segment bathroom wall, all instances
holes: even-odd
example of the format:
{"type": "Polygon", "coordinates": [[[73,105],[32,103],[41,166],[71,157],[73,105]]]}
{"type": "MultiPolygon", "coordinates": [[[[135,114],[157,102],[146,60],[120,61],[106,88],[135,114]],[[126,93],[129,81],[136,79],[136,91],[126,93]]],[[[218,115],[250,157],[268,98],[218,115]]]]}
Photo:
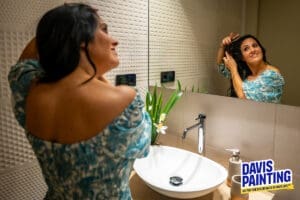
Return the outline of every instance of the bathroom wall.
{"type": "MultiPolygon", "coordinates": [[[[190,90],[193,86],[203,92],[226,95],[228,87],[228,81],[221,76],[217,72],[215,61],[217,52],[221,39],[232,31],[241,33],[244,26],[244,0],[186,0],[151,0],[149,4],[149,31],[150,35],[149,44],[149,79],[150,85],[160,84],[160,75],[161,71],[175,71],[177,79],[181,81],[183,87],[190,90]]],[[[165,84],[166,87],[174,88],[175,84],[165,84]]]]}
{"type": "MultiPolygon", "coordinates": [[[[42,177],[37,161],[31,148],[27,141],[24,132],[18,125],[12,113],[10,99],[10,92],[7,79],[7,75],[11,65],[15,63],[25,45],[34,35],[36,25],[41,15],[50,9],[67,1],[61,0],[41,1],[7,0],[1,0],[0,3],[0,94],[0,199],[43,199],[47,189],[42,177]]],[[[119,41],[118,49],[117,49],[120,59],[120,64],[118,68],[113,70],[107,74],[107,78],[114,84],[116,74],[133,73],[137,73],[137,86],[143,95],[147,89],[148,45],[148,0],[131,0],[115,1],[103,0],[99,1],[95,0],[80,1],[86,2],[99,9],[99,14],[108,25],[109,33],[119,41]]]]}
{"type": "Polygon", "coordinates": [[[300,37],[299,39],[300,31],[300,16],[299,11],[300,5],[300,1],[296,0],[277,1],[271,0],[260,0],[260,6],[259,16],[260,20],[258,28],[258,36],[263,44],[267,47],[267,56],[273,65],[278,66],[285,79],[285,87],[282,100],[282,104],[296,105],[300,106],[300,96],[299,89],[300,81],[299,76],[300,72],[299,63],[299,55],[300,37]]]}
{"type": "MultiPolygon", "coordinates": [[[[181,138],[183,130],[197,122],[195,120],[199,113],[204,113],[207,115],[206,122],[206,140],[207,150],[211,149],[217,152],[221,155],[229,158],[230,155],[224,150],[227,148],[240,148],[242,157],[246,161],[266,159],[273,159],[275,162],[275,168],[280,169],[285,169],[290,168],[293,172],[293,179],[295,190],[289,191],[277,191],[274,199],[284,199],[295,200],[300,199],[300,159],[299,155],[300,151],[300,107],[264,103],[206,94],[194,93],[186,93],[170,113],[167,122],[168,129],[167,134],[163,136],[163,141],[168,141],[167,144],[184,148],[193,151],[197,151],[197,129],[190,131],[184,141],[181,138]]],[[[164,90],[165,99],[172,93],[168,90],[164,90]]]]}

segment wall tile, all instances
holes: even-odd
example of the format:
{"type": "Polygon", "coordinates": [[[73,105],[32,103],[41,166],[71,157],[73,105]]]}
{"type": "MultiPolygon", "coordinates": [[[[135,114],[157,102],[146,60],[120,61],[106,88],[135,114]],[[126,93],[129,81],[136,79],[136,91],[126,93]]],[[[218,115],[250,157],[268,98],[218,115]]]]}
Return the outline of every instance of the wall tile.
{"type": "Polygon", "coordinates": [[[273,199],[274,200],[299,200],[300,198],[300,188],[299,190],[300,184],[300,176],[294,175],[293,178],[294,190],[285,190],[275,191],[275,195],[273,199]]]}
{"type": "Polygon", "coordinates": [[[278,105],[276,108],[276,122],[274,150],[275,154],[276,166],[280,168],[288,168],[292,169],[295,174],[300,175],[300,155],[299,157],[300,149],[300,111],[299,107],[283,105],[278,105]]]}
{"type": "MultiPolygon", "coordinates": [[[[246,159],[251,160],[264,159],[273,158],[273,138],[275,118],[275,105],[255,102],[246,100],[240,100],[232,98],[205,94],[191,93],[182,99],[181,105],[184,105],[184,109],[176,107],[176,110],[180,110],[183,116],[183,124],[184,128],[192,125],[197,122],[195,120],[199,113],[204,113],[207,115],[206,122],[206,144],[215,147],[222,149],[229,148],[239,148],[242,154],[246,159]]],[[[197,140],[197,130],[190,130],[187,137],[197,140]]],[[[173,123],[170,119],[175,119],[170,116],[168,123],[173,123]]],[[[177,130],[177,134],[182,134],[181,131],[177,130]]]]}

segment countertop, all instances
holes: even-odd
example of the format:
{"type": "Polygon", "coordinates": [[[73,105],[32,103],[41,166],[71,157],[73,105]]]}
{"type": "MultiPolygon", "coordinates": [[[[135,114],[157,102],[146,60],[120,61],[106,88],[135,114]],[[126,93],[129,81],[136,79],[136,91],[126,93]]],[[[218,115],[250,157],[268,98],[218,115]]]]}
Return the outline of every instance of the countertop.
{"type": "MultiPolygon", "coordinates": [[[[164,196],[160,194],[153,190],[145,184],[143,180],[133,171],[130,177],[130,186],[133,200],[175,200],[175,198],[164,196]]],[[[191,200],[229,200],[230,198],[230,187],[227,186],[225,182],[221,185],[213,192],[201,197],[190,199],[191,200]]],[[[222,165],[226,168],[227,168],[228,156],[220,154],[219,152],[215,151],[212,149],[207,149],[206,156],[207,157],[222,165]]],[[[255,192],[249,194],[249,200],[269,200],[273,199],[274,195],[273,193],[267,192],[255,192]]]]}
{"type": "MultiPolygon", "coordinates": [[[[176,200],[176,198],[167,197],[160,194],[153,190],[145,184],[135,172],[133,172],[130,179],[130,186],[133,200],[176,200]]],[[[230,198],[230,188],[225,184],[227,183],[224,183],[220,186],[213,192],[201,197],[190,199],[191,200],[229,200],[230,198]]],[[[249,193],[249,200],[270,200],[273,198],[274,194],[267,192],[257,192],[253,193],[249,193]]]]}

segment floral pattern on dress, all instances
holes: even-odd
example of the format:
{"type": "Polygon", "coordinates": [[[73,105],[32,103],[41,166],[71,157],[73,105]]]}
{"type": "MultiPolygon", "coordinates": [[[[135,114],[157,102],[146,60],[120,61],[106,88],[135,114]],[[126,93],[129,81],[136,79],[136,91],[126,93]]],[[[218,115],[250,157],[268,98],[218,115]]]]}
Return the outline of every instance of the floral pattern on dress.
{"type": "MultiPolygon", "coordinates": [[[[281,74],[273,70],[269,69],[268,69],[264,71],[254,80],[249,80],[245,79],[242,84],[243,91],[247,99],[262,102],[276,103],[280,103],[284,85],[285,83],[284,79],[281,74]]],[[[224,76],[230,80],[231,76],[230,72],[223,63],[219,65],[218,66],[219,72],[224,76]]]]}
{"type": "MultiPolygon", "coordinates": [[[[144,109],[144,103],[138,93],[134,99],[121,115],[115,118],[113,122],[106,127],[102,132],[87,140],[72,144],[63,144],[42,140],[32,135],[25,129],[27,137],[31,145],[40,164],[48,189],[45,199],[106,199],[127,200],[131,199],[131,195],[129,185],[129,178],[132,168],[135,159],[148,156],[151,137],[151,120],[148,114],[144,109]]],[[[28,93],[31,81],[44,75],[44,73],[36,60],[27,60],[18,63],[11,68],[8,78],[12,92],[13,106],[15,116],[20,125],[24,128],[26,114],[24,110],[26,97],[28,93]]]]}

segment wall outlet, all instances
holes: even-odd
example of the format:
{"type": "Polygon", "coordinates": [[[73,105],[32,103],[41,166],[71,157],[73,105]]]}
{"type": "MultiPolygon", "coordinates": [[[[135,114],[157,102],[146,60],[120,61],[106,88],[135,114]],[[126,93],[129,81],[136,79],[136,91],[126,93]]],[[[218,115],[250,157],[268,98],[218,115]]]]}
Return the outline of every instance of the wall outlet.
{"type": "Polygon", "coordinates": [[[175,80],[175,71],[164,71],[166,72],[161,72],[161,83],[174,82],[175,80]]]}
{"type": "Polygon", "coordinates": [[[136,74],[124,74],[120,75],[116,75],[116,85],[121,85],[136,86],[136,74]]]}

